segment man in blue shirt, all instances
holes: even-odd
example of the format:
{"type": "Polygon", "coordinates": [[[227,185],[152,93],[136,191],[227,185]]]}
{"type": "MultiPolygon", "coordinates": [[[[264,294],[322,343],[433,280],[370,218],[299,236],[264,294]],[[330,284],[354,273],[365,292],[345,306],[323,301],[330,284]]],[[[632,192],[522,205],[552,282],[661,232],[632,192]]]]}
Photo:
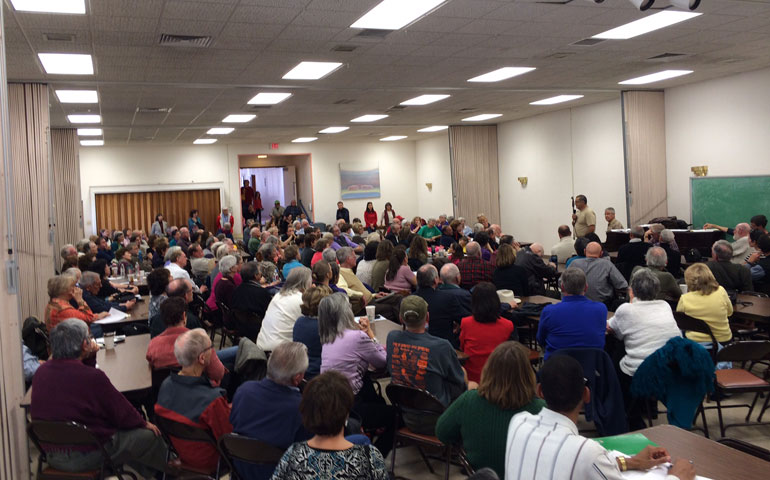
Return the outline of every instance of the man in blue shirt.
{"type": "Polygon", "coordinates": [[[541,313],[537,336],[537,342],[545,348],[546,361],[552,353],[558,350],[568,348],[604,348],[607,317],[607,307],[602,303],[589,300],[585,295],[587,287],[585,274],[581,269],[573,267],[566,270],[561,277],[562,300],[560,303],[546,306],[541,313]]]}

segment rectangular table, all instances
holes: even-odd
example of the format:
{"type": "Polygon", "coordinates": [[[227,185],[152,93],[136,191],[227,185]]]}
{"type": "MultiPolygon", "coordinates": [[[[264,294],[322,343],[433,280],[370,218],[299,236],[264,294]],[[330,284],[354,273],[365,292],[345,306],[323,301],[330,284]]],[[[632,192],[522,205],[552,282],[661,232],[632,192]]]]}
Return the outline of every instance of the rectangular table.
{"type": "MultiPolygon", "coordinates": [[[[676,242],[679,248],[680,252],[684,253],[693,248],[697,249],[705,257],[711,256],[711,247],[715,241],[726,238],[724,232],[717,230],[699,230],[693,231],[677,230],[673,230],[676,242]]],[[[629,242],[629,233],[624,231],[609,231],[604,245],[606,250],[611,251],[617,251],[619,247],[629,242]]]]}
{"type": "MultiPolygon", "coordinates": [[[[102,348],[97,353],[97,367],[105,373],[117,390],[123,393],[145,390],[151,388],[152,381],[150,368],[146,358],[146,352],[151,339],[149,334],[138,335],[126,337],[126,341],[116,344],[114,349],[109,350],[102,348]]],[[[21,404],[22,408],[28,408],[31,400],[31,387],[26,393],[21,404]]]]}
{"type": "Polygon", "coordinates": [[[755,480],[770,477],[770,463],[690,432],[670,425],[660,425],[638,431],[660,446],[665,448],[674,460],[682,458],[693,461],[697,474],[716,480],[728,479],[733,480],[755,480]]]}
{"type": "Polygon", "coordinates": [[[128,311],[128,316],[120,321],[108,323],[102,323],[98,321],[96,323],[102,326],[103,331],[113,331],[117,328],[130,323],[139,322],[146,324],[149,319],[149,297],[145,296],[141,301],[137,301],[133,308],[128,311]]]}
{"type": "Polygon", "coordinates": [[[757,297],[749,295],[739,294],[738,297],[738,302],[751,302],[751,305],[747,305],[745,306],[738,303],[734,306],[734,312],[732,318],[759,322],[770,323],[770,298],[757,297]]]}

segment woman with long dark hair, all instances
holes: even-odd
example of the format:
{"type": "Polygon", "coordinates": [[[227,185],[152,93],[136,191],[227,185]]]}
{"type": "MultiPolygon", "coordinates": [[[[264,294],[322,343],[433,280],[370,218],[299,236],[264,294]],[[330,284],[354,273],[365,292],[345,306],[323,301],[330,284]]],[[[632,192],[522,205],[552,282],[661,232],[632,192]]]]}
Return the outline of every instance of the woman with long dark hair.
{"type": "Polygon", "coordinates": [[[366,209],[364,215],[365,226],[368,232],[370,233],[376,230],[377,226],[377,214],[373,206],[373,202],[367,202],[366,209]]]}
{"type": "Polygon", "coordinates": [[[409,266],[408,267],[407,256],[403,248],[395,248],[391,257],[387,272],[385,276],[385,281],[384,286],[388,289],[394,292],[411,292],[413,288],[416,288],[416,279],[409,266]]]}

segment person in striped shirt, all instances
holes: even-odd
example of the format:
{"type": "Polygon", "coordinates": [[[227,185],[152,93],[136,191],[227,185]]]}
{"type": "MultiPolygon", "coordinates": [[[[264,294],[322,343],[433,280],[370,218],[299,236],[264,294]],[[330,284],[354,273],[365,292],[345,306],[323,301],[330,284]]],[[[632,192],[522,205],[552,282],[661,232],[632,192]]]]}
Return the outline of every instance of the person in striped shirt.
{"type": "MultiPolygon", "coordinates": [[[[576,423],[580,411],[584,404],[590,401],[590,391],[585,383],[582,366],[572,357],[558,354],[551,356],[540,371],[540,382],[537,386],[537,395],[545,399],[546,405],[537,416],[524,411],[513,417],[509,426],[505,456],[505,480],[557,480],[582,479],[621,480],[622,472],[628,470],[645,470],[670,461],[670,456],[664,448],[648,446],[632,457],[614,457],[598,443],[579,434],[576,423]]],[[[679,459],[668,472],[667,480],[694,480],[695,469],[691,461],[679,459]]]]}

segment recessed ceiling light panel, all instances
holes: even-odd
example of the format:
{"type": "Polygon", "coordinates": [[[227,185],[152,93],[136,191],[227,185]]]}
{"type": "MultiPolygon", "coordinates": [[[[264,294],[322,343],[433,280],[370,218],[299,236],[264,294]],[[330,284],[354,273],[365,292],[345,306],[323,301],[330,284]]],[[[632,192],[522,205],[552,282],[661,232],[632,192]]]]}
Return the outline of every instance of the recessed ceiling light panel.
{"type": "Polygon", "coordinates": [[[80,14],[86,14],[85,0],[11,0],[14,9],[18,11],[44,13],[80,14]]]}
{"type": "Polygon", "coordinates": [[[532,67],[504,67],[469,79],[468,82],[496,82],[504,80],[530,72],[536,69],[532,67]]]}
{"type": "Polygon", "coordinates": [[[361,123],[364,122],[374,122],[388,117],[388,115],[382,114],[368,114],[352,119],[351,122],[361,123]]]}
{"type": "Polygon", "coordinates": [[[212,144],[218,141],[216,140],[218,139],[201,138],[199,139],[197,139],[192,143],[201,145],[202,144],[212,144]]]}
{"type": "Polygon", "coordinates": [[[478,121],[483,121],[495,118],[502,116],[502,114],[481,114],[479,115],[473,116],[462,119],[462,121],[469,121],[473,122],[478,121]]]}
{"type": "Polygon", "coordinates": [[[635,78],[619,82],[619,84],[626,85],[633,85],[648,84],[693,73],[693,70],[667,70],[659,72],[635,78]]]}
{"type": "Polygon", "coordinates": [[[101,122],[101,116],[96,114],[72,114],[67,116],[69,122],[75,124],[79,123],[88,124],[97,124],[101,122]]]}
{"type": "Polygon", "coordinates": [[[248,104],[253,105],[274,105],[280,103],[288,98],[293,95],[290,93],[266,92],[260,92],[250,100],[249,99],[248,104]]]}
{"type": "Polygon", "coordinates": [[[418,132],[427,133],[435,132],[443,130],[447,130],[448,126],[429,126],[431,127],[426,127],[418,130],[418,132]]]}
{"type": "Polygon", "coordinates": [[[81,140],[80,143],[81,146],[102,146],[104,145],[104,141],[102,140],[81,140]]]}
{"type": "Polygon", "coordinates": [[[593,36],[592,38],[609,39],[619,40],[632,38],[699,16],[701,13],[675,11],[666,10],[643,18],[601,33],[593,36]]]}
{"type": "Polygon", "coordinates": [[[319,133],[324,134],[332,134],[339,133],[345,131],[349,129],[349,127],[343,126],[331,126],[319,131],[319,133]]]}
{"type": "Polygon", "coordinates": [[[292,139],[292,143],[309,143],[317,140],[319,138],[315,137],[300,137],[293,140],[292,139]]]}
{"type": "Polygon", "coordinates": [[[62,103],[91,104],[98,103],[98,95],[96,90],[56,90],[55,92],[61,104],[62,103]]]}
{"type": "Polygon", "coordinates": [[[44,53],[39,53],[38,56],[46,73],[51,74],[80,75],[93,75],[94,73],[92,58],[89,54],[44,53]]]}
{"type": "Polygon", "coordinates": [[[386,142],[395,141],[401,140],[407,138],[407,136],[401,135],[393,135],[395,136],[391,136],[385,137],[380,139],[380,141],[386,142]]]}
{"type": "Polygon", "coordinates": [[[212,135],[225,135],[229,134],[234,131],[234,128],[228,127],[216,127],[208,130],[206,133],[212,135]]]}
{"type": "Polygon", "coordinates": [[[296,66],[282,77],[283,79],[292,80],[315,80],[320,79],[328,75],[340,67],[343,63],[335,62],[321,62],[303,61],[296,66]]]}
{"type": "Polygon", "coordinates": [[[78,128],[77,131],[77,135],[80,136],[100,136],[103,134],[103,130],[100,128],[78,128]]]}
{"type": "Polygon", "coordinates": [[[533,102],[530,102],[530,105],[549,105],[561,103],[578,99],[585,97],[582,95],[560,95],[552,97],[533,102]]]}
{"type": "Polygon", "coordinates": [[[221,122],[228,123],[246,123],[256,118],[256,115],[250,114],[231,114],[224,118],[221,122]]]}
{"type": "Polygon", "coordinates": [[[400,105],[409,106],[415,106],[431,104],[450,97],[450,95],[442,94],[425,94],[405,101],[400,103],[400,105]]]}
{"type": "Polygon", "coordinates": [[[351,25],[351,28],[391,30],[397,30],[411,23],[429,13],[447,0],[383,0],[377,5],[351,25]]]}

